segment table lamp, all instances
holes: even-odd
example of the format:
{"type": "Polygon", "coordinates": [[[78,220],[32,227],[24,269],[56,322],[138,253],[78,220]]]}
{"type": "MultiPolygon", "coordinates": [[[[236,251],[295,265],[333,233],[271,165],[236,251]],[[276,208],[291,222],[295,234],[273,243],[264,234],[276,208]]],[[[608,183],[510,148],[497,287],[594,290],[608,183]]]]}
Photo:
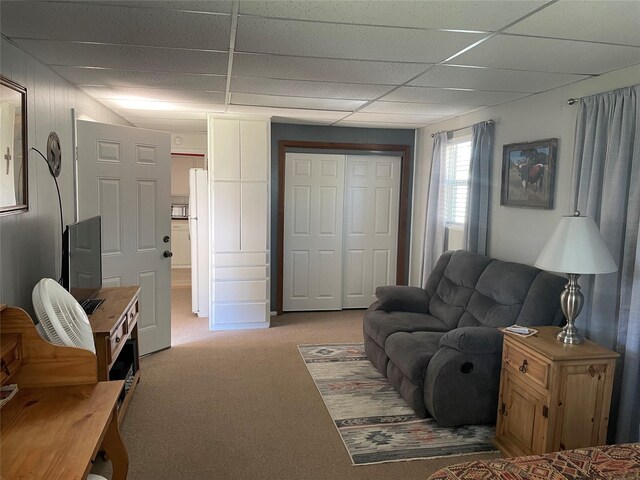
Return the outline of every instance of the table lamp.
{"type": "Polygon", "coordinates": [[[536,267],[549,271],[566,273],[568,281],[560,297],[561,308],[567,321],[566,326],[557,334],[556,339],[565,344],[581,344],[584,340],[573,323],[582,309],[584,297],[578,284],[578,278],[584,274],[599,274],[615,272],[617,268],[601,234],[592,218],[581,216],[577,210],[572,216],[563,216],[535,262],[536,267]]]}

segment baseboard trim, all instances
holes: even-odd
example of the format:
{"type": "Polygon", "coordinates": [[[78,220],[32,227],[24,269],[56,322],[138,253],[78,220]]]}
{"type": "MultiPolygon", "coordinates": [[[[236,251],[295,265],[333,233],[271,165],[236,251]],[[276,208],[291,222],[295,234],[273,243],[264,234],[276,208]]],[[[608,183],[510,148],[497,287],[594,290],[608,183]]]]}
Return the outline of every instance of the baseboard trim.
{"type": "Polygon", "coordinates": [[[221,325],[217,324],[208,326],[210,331],[220,331],[243,330],[266,329],[270,327],[270,322],[257,322],[255,323],[226,324],[221,325]]]}

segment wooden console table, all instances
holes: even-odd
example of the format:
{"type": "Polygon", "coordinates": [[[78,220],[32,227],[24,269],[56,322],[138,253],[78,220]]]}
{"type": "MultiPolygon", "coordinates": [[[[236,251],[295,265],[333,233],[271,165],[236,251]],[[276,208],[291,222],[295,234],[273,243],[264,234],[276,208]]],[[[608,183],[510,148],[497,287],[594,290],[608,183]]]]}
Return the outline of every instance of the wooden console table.
{"type": "Polygon", "coordinates": [[[103,449],[112,461],[114,480],[126,480],[128,466],[128,456],[119,434],[117,404],[124,386],[124,381],[98,382],[96,355],[87,350],[50,344],[39,336],[30,316],[21,308],[0,306],[0,330],[2,334],[2,362],[4,373],[1,383],[15,382],[20,390],[0,411],[0,478],[7,480],[19,479],[78,480],[85,478],[99,449],[103,449]]]}
{"type": "Polygon", "coordinates": [[[125,385],[118,403],[118,419],[121,423],[134,391],[140,379],[138,339],[139,297],[140,287],[136,286],[104,288],[96,295],[105,301],[88,317],[93,331],[96,349],[98,381],[125,380],[125,385]]]}

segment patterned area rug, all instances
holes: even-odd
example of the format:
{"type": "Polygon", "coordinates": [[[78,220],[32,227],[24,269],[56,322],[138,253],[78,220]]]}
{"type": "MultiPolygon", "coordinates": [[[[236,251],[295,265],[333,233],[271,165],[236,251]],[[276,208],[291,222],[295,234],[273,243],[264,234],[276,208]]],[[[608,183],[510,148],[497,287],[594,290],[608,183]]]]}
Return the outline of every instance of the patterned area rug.
{"type": "Polygon", "coordinates": [[[337,428],[354,465],[359,465],[394,461],[431,458],[495,451],[491,441],[494,435],[494,426],[441,427],[432,419],[423,419],[416,416],[390,384],[366,358],[362,344],[330,344],[326,345],[302,345],[298,347],[306,365],[337,428]]]}

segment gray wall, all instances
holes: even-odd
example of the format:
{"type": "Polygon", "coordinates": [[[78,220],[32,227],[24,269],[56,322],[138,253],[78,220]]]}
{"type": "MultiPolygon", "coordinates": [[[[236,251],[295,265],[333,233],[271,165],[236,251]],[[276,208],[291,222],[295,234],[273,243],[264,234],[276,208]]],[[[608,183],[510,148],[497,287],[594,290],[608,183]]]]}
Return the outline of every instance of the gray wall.
{"type": "MultiPolygon", "coordinates": [[[[277,250],[278,202],[278,144],[280,140],[289,140],[342,143],[411,145],[410,171],[413,175],[413,163],[415,131],[403,129],[384,129],[341,127],[315,126],[277,123],[271,123],[271,130],[271,235],[271,265],[270,286],[271,310],[275,312],[276,306],[277,266],[280,261],[277,250]]],[[[404,271],[408,271],[410,231],[408,232],[406,244],[407,259],[404,271]]],[[[411,214],[411,201],[407,214],[407,223],[410,224],[411,214]]],[[[409,180],[410,190],[413,183],[412,176],[409,180]]],[[[333,153],[329,150],[322,150],[322,153],[333,153]]],[[[411,198],[411,190],[407,194],[411,198]]]]}
{"type": "MultiPolygon", "coordinates": [[[[28,152],[28,196],[29,208],[27,212],[0,217],[0,303],[19,306],[32,313],[31,292],[36,283],[43,277],[59,278],[62,247],[58,203],[54,182],[43,159],[35,152],[28,152]]],[[[72,122],[71,109],[105,123],[128,124],[125,120],[91,99],[55,73],[13,45],[2,38],[0,45],[0,73],[27,88],[28,148],[34,147],[44,153],[49,132],[54,130],[58,133],[62,149],[62,170],[58,180],[61,191],[65,224],[72,223],[74,219],[73,203],[72,122]]]]}

